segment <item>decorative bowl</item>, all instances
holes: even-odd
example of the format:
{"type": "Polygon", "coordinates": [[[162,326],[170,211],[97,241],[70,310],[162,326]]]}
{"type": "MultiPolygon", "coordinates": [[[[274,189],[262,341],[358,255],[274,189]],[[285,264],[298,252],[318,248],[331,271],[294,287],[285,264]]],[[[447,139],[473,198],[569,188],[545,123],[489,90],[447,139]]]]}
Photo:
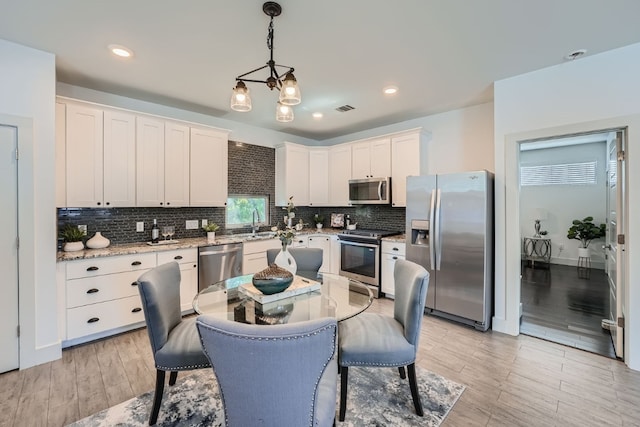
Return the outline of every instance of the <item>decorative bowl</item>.
{"type": "Polygon", "coordinates": [[[265,269],[253,275],[252,282],[255,287],[265,295],[269,295],[282,292],[290,286],[293,280],[293,274],[286,270],[274,264],[265,269]]]}

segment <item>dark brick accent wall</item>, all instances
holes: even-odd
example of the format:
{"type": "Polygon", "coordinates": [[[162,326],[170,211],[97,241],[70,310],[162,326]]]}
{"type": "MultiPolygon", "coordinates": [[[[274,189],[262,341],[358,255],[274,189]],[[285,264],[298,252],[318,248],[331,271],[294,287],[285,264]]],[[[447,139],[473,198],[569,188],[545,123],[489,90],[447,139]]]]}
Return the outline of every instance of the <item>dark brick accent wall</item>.
{"type": "MultiPolygon", "coordinates": [[[[331,213],[339,213],[348,214],[353,222],[357,223],[358,228],[404,231],[405,227],[405,208],[393,208],[389,206],[373,205],[362,205],[354,207],[297,207],[295,211],[296,213],[296,223],[301,217],[305,223],[313,224],[313,216],[317,213],[324,216],[324,227],[330,227],[331,213]]],[[[284,215],[285,211],[281,211],[280,217],[284,215]]]]}
{"type": "MultiPolygon", "coordinates": [[[[66,224],[87,224],[87,239],[99,231],[114,244],[118,244],[149,241],[153,219],[157,219],[159,226],[174,225],[176,233],[174,239],[197,237],[202,237],[206,234],[202,229],[186,230],[185,221],[207,219],[220,225],[219,234],[248,233],[250,228],[225,230],[225,209],[218,207],[187,207],[180,208],[61,208],[57,210],[57,220],[59,228],[66,224]],[[136,232],[136,224],[139,220],[145,223],[145,232],[136,232]]],[[[243,143],[229,142],[228,195],[269,195],[270,205],[270,223],[274,225],[281,221],[285,211],[275,207],[275,149],[243,143]]],[[[332,212],[349,214],[353,222],[357,222],[359,228],[371,228],[404,231],[405,209],[387,206],[367,205],[368,206],[330,208],[300,207],[296,208],[297,219],[302,218],[304,222],[312,225],[313,214],[320,213],[325,217],[325,227],[330,226],[330,216],[332,212]]],[[[59,248],[63,242],[58,241],[59,248]]],[[[261,231],[269,228],[264,226],[261,231]]]]}

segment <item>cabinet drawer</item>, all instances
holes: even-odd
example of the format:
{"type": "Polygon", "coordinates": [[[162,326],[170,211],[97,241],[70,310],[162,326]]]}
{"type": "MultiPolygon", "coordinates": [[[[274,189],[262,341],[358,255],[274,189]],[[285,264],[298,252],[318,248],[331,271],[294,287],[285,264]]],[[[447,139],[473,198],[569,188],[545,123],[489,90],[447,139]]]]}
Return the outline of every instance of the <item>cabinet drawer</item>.
{"type": "Polygon", "coordinates": [[[388,253],[403,256],[405,255],[406,244],[404,242],[400,242],[382,241],[381,250],[382,253],[388,253]]]}
{"type": "Polygon", "coordinates": [[[281,248],[281,243],[279,239],[275,238],[271,239],[268,239],[243,243],[243,253],[244,255],[256,253],[265,252],[269,249],[276,248],[281,248]]]}
{"type": "Polygon", "coordinates": [[[67,279],[71,279],[96,276],[129,271],[136,271],[149,269],[156,266],[156,253],[141,254],[100,258],[71,261],[67,262],[67,279]]]}
{"type": "Polygon", "coordinates": [[[99,276],[87,278],[68,280],[66,286],[66,307],[70,308],[97,303],[109,300],[139,295],[135,282],[141,274],[150,270],[143,270],[99,276]]]}
{"type": "Polygon", "coordinates": [[[159,252],[157,254],[157,264],[160,265],[173,261],[180,263],[178,264],[187,263],[193,263],[197,262],[197,248],[189,248],[187,249],[176,250],[159,252]]]}
{"type": "Polygon", "coordinates": [[[108,301],[96,304],[68,309],[67,312],[67,339],[70,340],[120,327],[129,325],[140,322],[144,322],[144,314],[142,310],[141,300],[139,296],[132,296],[130,297],[108,301]]]}
{"type": "Polygon", "coordinates": [[[296,248],[307,248],[308,246],[308,237],[307,235],[304,235],[300,236],[295,236],[292,240],[292,242],[291,247],[296,248]]]}

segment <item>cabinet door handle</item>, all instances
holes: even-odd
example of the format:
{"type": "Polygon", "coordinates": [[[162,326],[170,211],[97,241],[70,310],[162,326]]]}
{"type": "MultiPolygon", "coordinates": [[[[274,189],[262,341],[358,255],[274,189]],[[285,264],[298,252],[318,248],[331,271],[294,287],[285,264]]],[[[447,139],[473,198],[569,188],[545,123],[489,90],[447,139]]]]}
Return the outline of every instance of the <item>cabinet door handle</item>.
{"type": "Polygon", "coordinates": [[[130,311],[133,313],[141,312],[139,311],[143,310],[139,307],[137,307],[133,309],[130,311]]]}
{"type": "Polygon", "coordinates": [[[88,266],[87,271],[95,271],[99,270],[99,267],[93,266],[89,267],[88,266]]]}
{"type": "Polygon", "coordinates": [[[399,258],[395,256],[393,257],[392,258],[392,259],[396,260],[399,258]]]}
{"type": "Polygon", "coordinates": [[[133,266],[138,266],[142,264],[143,263],[139,261],[135,261],[130,264],[133,266]]]}
{"type": "Polygon", "coordinates": [[[106,202],[106,205],[109,206],[110,204],[110,202],[106,202]]]}
{"type": "Polygon", "coordinates": [[[392,250],[396,251],[400,250],[396,247],[392,248],[392,250]]]}
{"type": "Polygon", "coordinates": [[[163,202],[160,202],[161,207],[163,204],[163,202]]]}
{"type": "Polygon", "coordinates": [[[170,204],[170,202],[167,202],[166,205],[169,206],[170,204]]]}
{"type": "Polygon", "coordinates": [[[137,286],[138,283],[137,282],[133,282],[132,281],[131,286],[137,286]]]}
{"type": "Polygon", "coordinates": [[[92,318],[91,318],[86,322],[89,323],[94,323],[99,321],[100,319],[96,317],[92,318]]]}
{"type": "Polygon", "coordinates": [[[101,202],[97,202],[97,205],[100,206],[101,204],[101,202]]]}
{"type": "Polygon", "coordinates": [[[178,255],[174,257],[175,260],[179,260],[183,259],[183,257],[179,255],[178,255]]]}
{"type": "Polygon", "coordinates": [[[87,294],[91,294],[99,292],[99,290],[95,288],[92,288],[86,291],[87,294]]]}

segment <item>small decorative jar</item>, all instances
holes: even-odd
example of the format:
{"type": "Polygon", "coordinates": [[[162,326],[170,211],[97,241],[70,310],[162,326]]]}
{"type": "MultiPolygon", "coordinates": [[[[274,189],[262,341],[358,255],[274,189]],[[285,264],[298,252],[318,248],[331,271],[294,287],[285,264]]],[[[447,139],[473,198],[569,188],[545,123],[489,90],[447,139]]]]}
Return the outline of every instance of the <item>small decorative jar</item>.
{"type": "Polygon", "coordinates": [[[73,242],[66,242],[63,247],[63,250],[66,252],[79,251],[84,249],[84,245],[82,241],[75,241],[73,242]]]}

